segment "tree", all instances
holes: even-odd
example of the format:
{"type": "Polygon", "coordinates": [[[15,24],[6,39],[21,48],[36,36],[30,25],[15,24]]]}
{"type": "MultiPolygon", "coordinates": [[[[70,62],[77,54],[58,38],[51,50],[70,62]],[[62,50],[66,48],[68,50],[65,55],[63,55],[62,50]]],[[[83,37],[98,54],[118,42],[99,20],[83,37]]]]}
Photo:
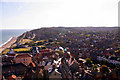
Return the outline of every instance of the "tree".
{"type": "Polygon", "coordinates": [[[108,61],[104,60],[101,60],[100,63],[102,65],[107,65],[108,66],[109,65],[108,61]]]}
{"type": "Polygon", "coordinates": [[[49,42],[53,42],[53,40],[51,38],[47,41],[49,42]]]}
{"type": "Polygon", "coordinates": [[[46,49],[46,46],[42,46],[41,49],[46,49]]]}
{"type": "Polygon", "coordinates": [[[100,72],[103,73],[109,73],[109,70],[107,66],[106,65],[102,65],[100,69],[100,72]]]}
{"type": "Polygon", "coordinates": [[[63,52],[58,50],[55,50],[55,52],[59,54],[60,58],[61,57],[63,56],[63,52]]]}
{"type": "Polygon", "coordinates": [[[43,45],[43,42],[38,42],[37,45],[43,45]]]}
{"type": "Polygon", "coordinates": [[[93,62],[93,60],[92,62],[90,58],[86,58],[86,64],[87,66],[91,66],[93,62]]]}
{"type": "Polygon", "coordinates": [[[92,70],[97,71],[98,71],[97,66],[97,64],[95,64],[92,68],[92,70]]]}

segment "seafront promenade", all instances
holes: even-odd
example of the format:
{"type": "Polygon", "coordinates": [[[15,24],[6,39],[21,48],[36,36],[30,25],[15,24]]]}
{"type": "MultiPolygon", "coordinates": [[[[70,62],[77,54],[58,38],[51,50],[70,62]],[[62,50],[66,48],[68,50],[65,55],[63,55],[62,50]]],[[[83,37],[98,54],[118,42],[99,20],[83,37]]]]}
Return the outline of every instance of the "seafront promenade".
{"type": "Polygon", "coordinates": [[[10,40],[1,47],[0,48],[0,53],[7,48],[9,48],[12,44],[16,42],[17,38],[18,37],[12,37],[10,40]]]}

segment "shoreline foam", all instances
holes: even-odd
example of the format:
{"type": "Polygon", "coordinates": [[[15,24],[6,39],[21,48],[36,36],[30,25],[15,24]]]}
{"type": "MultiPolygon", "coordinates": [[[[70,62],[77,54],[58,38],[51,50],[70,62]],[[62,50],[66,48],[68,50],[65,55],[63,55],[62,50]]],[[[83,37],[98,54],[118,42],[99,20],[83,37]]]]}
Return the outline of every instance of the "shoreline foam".
{"type": "Polygon", "coordinates": [[[9,42],[12,38],[11,36],[7,41],[0,45],[0,50],[2,47],[2,46],[9,42]]]}
{"type": "Polygon", "coordinates": [[[17,38],[18,37],[12,37],[10,38],[9,39],[9,40],[5,42],[5,43],[0,46],[0,53],[7,48],[8,48],[13,44],[16,42],[17,38]]]}

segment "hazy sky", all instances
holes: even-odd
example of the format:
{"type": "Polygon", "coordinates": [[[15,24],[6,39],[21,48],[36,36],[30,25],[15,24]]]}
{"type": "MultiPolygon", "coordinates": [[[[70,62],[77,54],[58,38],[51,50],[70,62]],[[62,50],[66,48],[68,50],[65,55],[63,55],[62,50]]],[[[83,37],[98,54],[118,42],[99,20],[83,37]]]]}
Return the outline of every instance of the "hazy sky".
{"type": "Polygon", "coordinates": [[[94,27],[101,26],[106,26],[110,27],[114,26],[118,26],[118,1],[120,0],[3,0],[0,2],[1,18],[2,23],[0,23],[0,29],[31,29],[43,27],[56,27],[60,26],[71,27],[77,27],[94,26],[94,27]]]}

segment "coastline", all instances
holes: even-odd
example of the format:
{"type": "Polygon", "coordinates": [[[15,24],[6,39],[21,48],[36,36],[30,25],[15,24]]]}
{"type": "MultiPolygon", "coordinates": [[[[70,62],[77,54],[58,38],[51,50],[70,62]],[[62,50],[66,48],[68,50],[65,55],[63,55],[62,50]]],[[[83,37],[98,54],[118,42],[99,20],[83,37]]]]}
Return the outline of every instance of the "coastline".
{"type": "Polygon", "coordinates": [[[2,47],[2,46],[9,42],[12,38],[11,36],[7,41],[0,45],[0,50],[2,47]]]}
{"type": "Polygon", "coordinates": [[[10,39],[1,46],[0,47],[0,53],[7,48],[8,48],[13,44],[16,42],[17,38],[18,37],[11,37],[10,39]]]}

